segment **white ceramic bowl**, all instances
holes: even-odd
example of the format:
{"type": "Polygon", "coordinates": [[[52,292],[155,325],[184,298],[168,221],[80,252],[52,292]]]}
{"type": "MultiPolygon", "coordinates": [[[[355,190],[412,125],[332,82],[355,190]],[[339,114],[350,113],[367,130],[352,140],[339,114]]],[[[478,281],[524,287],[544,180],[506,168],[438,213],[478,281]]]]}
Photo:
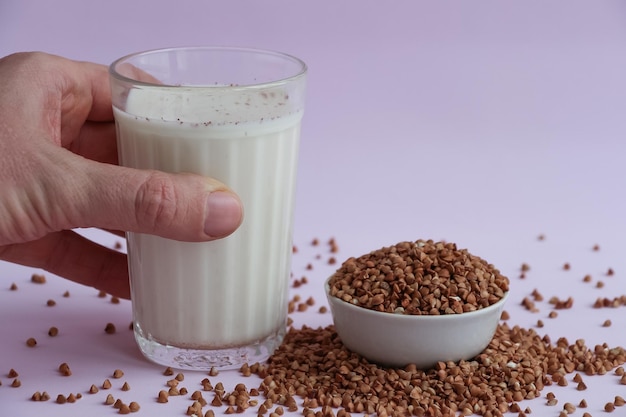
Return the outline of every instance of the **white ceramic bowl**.
{"type": "Polygon", "coordinates": [[[346,347],[372,362],[391,367],[402,367],[412,363],[423,369],[430,368],[440,361],[457,361],[474,357],[483,351],[488,345],[495,333],[508,293],[497,303],[483,309],[459,314],[439,315],[409,315],[380,312],[353,305],[329,294],[329,286],[326,280],[325,290],[330,306],[336,331],[346,347]]]}

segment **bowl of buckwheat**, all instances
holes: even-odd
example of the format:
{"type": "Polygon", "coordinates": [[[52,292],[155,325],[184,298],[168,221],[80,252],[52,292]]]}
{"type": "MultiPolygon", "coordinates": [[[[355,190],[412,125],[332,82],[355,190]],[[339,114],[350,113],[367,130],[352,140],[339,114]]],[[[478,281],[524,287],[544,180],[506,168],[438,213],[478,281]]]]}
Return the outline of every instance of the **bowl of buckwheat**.
{"type": "Polygon", "coordinates": [[[347,259],[324,284],[336,331],[345,347],[372,362],[391,367],[403,367],[411,363],[422,369],[430,368],[440,362],[468,360],[478,355],[488,346],[496,331],[509,291],[509,280],[491,264],[452,243],[419,240],[403,242],[376,250],[359,257],[347,259]]]}

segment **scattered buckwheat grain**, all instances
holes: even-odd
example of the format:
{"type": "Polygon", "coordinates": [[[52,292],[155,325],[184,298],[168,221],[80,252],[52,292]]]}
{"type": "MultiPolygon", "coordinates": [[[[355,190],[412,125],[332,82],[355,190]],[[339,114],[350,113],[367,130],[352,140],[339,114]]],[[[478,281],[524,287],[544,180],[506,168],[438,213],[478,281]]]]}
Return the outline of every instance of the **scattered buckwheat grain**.
{"type": "Polygon", "coordinates": [[[37,273],[31,275],[31,282],[38,284],[42,284],[46,283],[46,279],[45,275],[41,274],[35,274],[37,273]]]}
{"type": "Polygon", "coordinates": [[[62,376],[71,376],[72,374],[71,370],[68,364],[64,362],[60,364],[58,369],[62,376]]]}
{"type": "Polygon", "coordinates": [[[160,390],[158,394],[157,401],[159,403],[166,403],[170,400],[168,400],[169,396],[168,392],[164,390],[160,390]]]}
{"type": "MultiPolygon", "coordinates": [[[[510,404],[527,399],[537,398],[544,387],[551,382],[550,375],[561,375],[554,380],[560,385],[568,383],[564,375],[580,369],[591,375],[605,372],[624,363],[626,356],[624,349],[603,347],[592,349],[586,347],[582,339],[572,344],[562,337],[554,345],[547,336],[540,337],[535,331],[500,323],[488,348],[474,359],[454,363],[440,363],[432,369],[421,370],[412,365],[399,369],[387,369],[368,362],[343,346],[333,327],[290,329],[283,343],[270,358],[267,364],[254,367],[254,371],[262,380],[259,390],[267,399],[259,409],[271,410],[276,403],[285,406],[287,398],[296,395],[304,398],[303,406],[307,408],[327,407],[328,412],[340,408],[356,413],[398,416],[412,413],[419,416],[429,415],[429,410],[460,410],[465,408],[477,414],[488,416],[490,410],[508,411],[510,404]]],[[[223,393],[217,393],[213,403],[221,406],[223,393]]]]}

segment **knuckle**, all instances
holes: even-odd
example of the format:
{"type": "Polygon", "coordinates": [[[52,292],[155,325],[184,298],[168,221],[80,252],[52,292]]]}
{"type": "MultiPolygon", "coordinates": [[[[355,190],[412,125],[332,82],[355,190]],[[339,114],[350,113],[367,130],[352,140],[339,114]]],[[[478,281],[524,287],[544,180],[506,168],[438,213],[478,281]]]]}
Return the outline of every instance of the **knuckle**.
{"type": "Polygon", "coordinates": [[[138,224],[142,227],[147,227],[153,230],[158,230],[171,225],[176,218],[177,212],[177,203],[176,188],[171,178],[166,174],[156,172],[152,172],[140,186],[136,194],[135,209],[138,224]]]}

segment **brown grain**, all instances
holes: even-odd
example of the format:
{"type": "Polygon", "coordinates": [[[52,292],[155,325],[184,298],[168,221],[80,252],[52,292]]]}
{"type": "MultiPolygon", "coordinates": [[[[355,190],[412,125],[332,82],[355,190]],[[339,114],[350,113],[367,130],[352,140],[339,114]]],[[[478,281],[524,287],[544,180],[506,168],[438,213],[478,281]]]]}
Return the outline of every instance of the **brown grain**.
{"type": "Polygon", "coordinates": [[[160,390],[157,397],[157,402],[160,403],[166,403],[170,400],[168,400],[169,396],[168,392],[164,390],[160,390]]]}
{"type": "Polygon", "coordinates": [[[376,250],[357,258],[348,258],[329,279],[330,295],[352,304],[377,311],[412,315],[457,314],[483,308],[498,302],[508,290],[509,281],[492,265],[451,243],[418,240],[414,242],[403,242],[376,250]]]}
{"type": "Polygon", "coordinates": [[[46,283],[46,279],[45,275],[36,273],[31,275],[31,282],[38,284],[44,284],[46,283]]]}
{"type": "MultiPolygon", "coordinates": [[[[565,375],[583,370],[592,376],[615,368],[626,361],[625,349],[600,346],[589,349],[581,339],[572,344],[562,337],[553,344],[547,336],[541,337],[533,331],[500,323],[493,339],[485,351],[472,360],[438,364],[434,369],[420,370],[412,365],[398,369],[382,368],[347,350],[342,344],[333,327],[290,329],[283,343],[266,364],[250,366],[262,380],[259,390],[267,400],[258,409],[266,412],[278,404],[285,407],[288,400],[295,395],[303,397],[304,416],[310,410],[322,407],[328,413],[342,408],[347,413],[356,413],[398,416],[411,414],[416,416],[437,415],[453,415],[453,410],[470,412],[493,417],[507,412],[512,403],[539,397],[540,391],[548,384],[568,384],[565,375]]],[[[215,403],[221,403],[221,394],[216,394],[215,403]]],[[[522,413],[530,414],[528,409],[522,413]]]]}
{"type": "Polygon", "coordinates": [[[49,395],[46,391],[43,391],[43,393],[41,393],[38,391],[31,396],[31,400],[34,401],[42,402],[50,400],[50,396],[49,395]]]}
{"type": "Polygon", "coordinates": [[[71,376],[72,374],[71,370],[68,364],[64,362],[60,364],[58,369],[60,373],[64,376],[71,376]]]}

